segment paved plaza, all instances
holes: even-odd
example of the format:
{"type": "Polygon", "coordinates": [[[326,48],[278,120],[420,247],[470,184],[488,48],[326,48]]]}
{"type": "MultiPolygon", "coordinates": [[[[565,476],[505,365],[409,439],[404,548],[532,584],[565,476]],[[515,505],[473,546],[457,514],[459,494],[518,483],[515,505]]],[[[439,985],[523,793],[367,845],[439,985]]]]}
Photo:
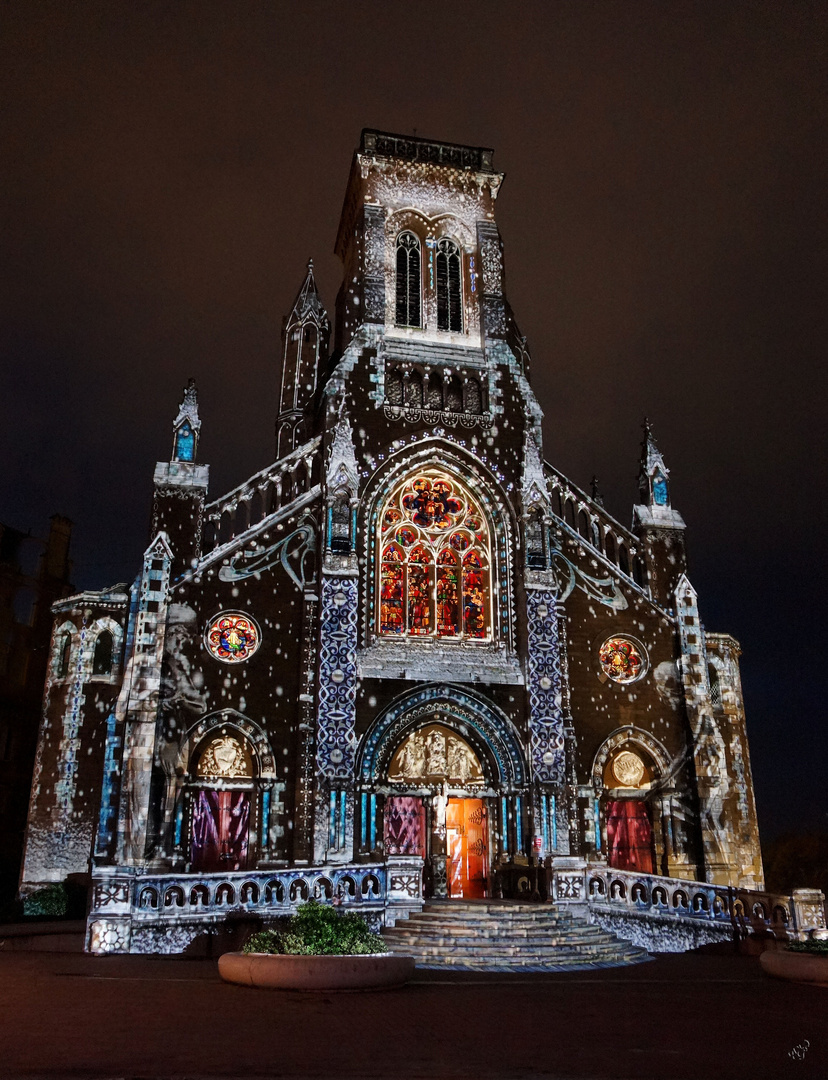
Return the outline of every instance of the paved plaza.
{"type": "Polygon", "coordinates": [[[393,991],[340,994],[308,994],[255,990],[222,984],[215,961],[131,956],[99,958],[63,953],[0,953],[0,1077],[132,1080],[254,1077],[421,1080],[528,1080],[532,1078],[715,1078],[828,1078],[828,990],[775,981],[764,976],[756,958],[703,954],[669,955],[633,967],[550,975],[475,975],[419,970],[409,986],[393,991]]]}

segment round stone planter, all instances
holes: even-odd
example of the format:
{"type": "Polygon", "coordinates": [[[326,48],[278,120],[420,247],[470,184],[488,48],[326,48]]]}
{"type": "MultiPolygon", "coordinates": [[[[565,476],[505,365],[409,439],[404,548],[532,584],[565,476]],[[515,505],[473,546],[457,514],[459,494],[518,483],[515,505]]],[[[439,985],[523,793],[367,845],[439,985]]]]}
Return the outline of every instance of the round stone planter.
{"type": "Polygon", "coordinates": [[[230,952],[219,957],[219,973],[222,979],[230,983],[261,988],[309,991],[343,991],[388,988],[404,985],[414,972],[414,957],[391,954],[347,955],[321,955],[317,956],[230,952]]]}
{"type": "Polygon", "coordinates": [[[814,954],[791,952],[787,950],[766,951],[758,958],[765,973],[775,977],[828,987],[828,957],[814,954]]]}

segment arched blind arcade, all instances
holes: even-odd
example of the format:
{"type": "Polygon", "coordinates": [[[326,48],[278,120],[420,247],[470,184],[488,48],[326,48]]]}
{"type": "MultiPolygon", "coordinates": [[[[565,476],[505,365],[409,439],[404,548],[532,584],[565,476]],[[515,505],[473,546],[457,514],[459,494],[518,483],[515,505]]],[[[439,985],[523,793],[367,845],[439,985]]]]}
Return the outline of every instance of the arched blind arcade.
{"type": "Polygon", "coordinates": [[[477,501],[457,480],[436,469],[427,469],[399,485],[384,505],[378,523],[378,543],[381,558],[377,602],[377,628],[380,636],[466,640],[492,640],[490,535],[486,520],[477,501]]]}
{"type": "Polygon", "coordinates": [[[419,239],[411,232],[403,232],[397,237],[396,256],[396,324],[400,326],[421,327],[421,248],[419,239]]]}
{"type": "Polygon", "coordinates": [[[451,239],[444,238],[437,243],[436,268],[437,316],[439,330],[462,333],[461,273],[459,248],[451,239]]]}

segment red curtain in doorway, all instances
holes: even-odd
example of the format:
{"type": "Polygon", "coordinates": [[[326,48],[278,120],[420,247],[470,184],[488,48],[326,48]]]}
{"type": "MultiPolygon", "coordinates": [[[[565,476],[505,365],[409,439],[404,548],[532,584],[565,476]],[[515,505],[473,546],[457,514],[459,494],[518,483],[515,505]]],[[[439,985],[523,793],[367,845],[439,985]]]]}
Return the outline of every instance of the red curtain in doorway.
{"type": "Polygon", "coordinates": [[[607,806],[607,825],[608,859],[609,865],[617,869],[650,874],[654,872],[652,829],[646,804],[643,800],[632,799],[609,802],[607,806]]]}

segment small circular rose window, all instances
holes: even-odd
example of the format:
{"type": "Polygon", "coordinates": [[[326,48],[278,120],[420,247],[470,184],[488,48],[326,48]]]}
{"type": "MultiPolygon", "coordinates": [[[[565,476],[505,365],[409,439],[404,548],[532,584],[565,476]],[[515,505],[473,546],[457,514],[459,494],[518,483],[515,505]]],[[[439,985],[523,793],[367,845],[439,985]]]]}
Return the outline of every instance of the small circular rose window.
{"type": "Polygon", "coordinates": [[[646,672],[646,660],[643,648],[628,638],[622,637],[610,637],[601,647],[599,654],[599,660],[604,674],[614,681],[624,684],[633,682],[646,672]]]}
{"type": "Polygon", "coordinates": [[[234,663],[246,660],[258,649],[260,642],[260,633],[254,621],[246,615],[231,613],[225,613],[216,617],[208,627],[205,638],[208,649],[215,658],[226,663],[234,663]]]}

